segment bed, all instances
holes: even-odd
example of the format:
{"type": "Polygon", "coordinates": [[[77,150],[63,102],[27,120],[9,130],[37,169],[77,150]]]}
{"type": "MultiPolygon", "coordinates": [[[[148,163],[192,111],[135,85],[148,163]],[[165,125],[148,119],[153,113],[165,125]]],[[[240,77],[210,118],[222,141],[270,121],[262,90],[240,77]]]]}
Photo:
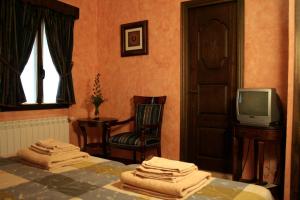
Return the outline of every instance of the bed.
{"type": "MultiPolygon", "coordinates": [[[[119,179],[121,172],[134,169],[136,165],[125,165],[119,162],[99,158],[91,156],[84,161],[67,167],[63,167],[52,171],[43,170],[24,163],[17,157],[7,158],[0,158],[0,199],[69,199],[77,200],[84,199],[110,199],[124,200],[137,199],[154,199],[147,196],[125,191],[120,187],[119,179]]],[[[266,189],[260,186],[238,182],[216,178],[211,178],[206,186],[187,198],[190,200],[227,200],[231,199],[236,200],[273,200],[271,193],[266,189]]]]}

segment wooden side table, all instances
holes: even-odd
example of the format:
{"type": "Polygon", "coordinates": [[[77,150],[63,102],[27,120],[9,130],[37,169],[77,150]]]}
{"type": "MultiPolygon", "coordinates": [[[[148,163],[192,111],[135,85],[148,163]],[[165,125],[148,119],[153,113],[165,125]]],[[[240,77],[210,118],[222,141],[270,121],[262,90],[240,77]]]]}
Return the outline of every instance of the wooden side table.
{"type": "MultiPolygon", "coordinates": [[[[284,132],[282,127],[264,127],[250,126],[238,124],[235,124],[233,128],[233,159],[232,168],[233,180],[240,181],[242,174],[242,168],[243,146],[243,139],[247,138],[254,141],[254,162],[255,166],[253,170],[256,177],[252,181],[259,185],[264,185],[265,183],[263,180],[264,158],[264,142],[272,142],[280,144],[280,154],[278,158],[278,176],[281,178],[283,174],[284,164],[284,141],[283,132],[284,132]]],[[[280,182],[283,180],[278,179],[278,181],[272,184],[280,185],[281,188],[283,184],[280,182]]]]}
{"type": "Polygon", "coordinates": [[[272,142],[280,144],[280,153],[278,156],[277,164],[278,162],[277,173],[274,175],[277,176],[277,181],[274,182],[272,188],[269,188],[273,195],[277,197],[281,198],[283,194],[283,182],[282,178],[284,173],[285,145],[284,129],[281,127],[260,127],[243,125],[239,124],[235,124],[233,128],[233,132],[232,167],[232,179],[237,181],[241,181],[242,171],[243,145],[243,139],[247,138],[254,141],[254,174],[255,176],[253,180],[243,180],[247,182],[252,182],[261,185],[265,185],[268,189],[268,185],[263,181],[264,157],[264,146],[265,142],[272,142]]]}
{"type": "Polygon", "coordinates": [[[110,133],[110,124],[119,121],[115,118],[104,117],[99,119],[95,119],[89,118],[79,119],[77,120],[81,131],[82,136],[83,134],[84,145],[82,149],[84,151],[86,151],[88,147],[102,147],[104,157],[108,157],[107,147],[108,135],[109,131],[110,133]],[[102,128],[102,142],[96,143],[87,143],[87,127],[97,127],[102,128]]]}

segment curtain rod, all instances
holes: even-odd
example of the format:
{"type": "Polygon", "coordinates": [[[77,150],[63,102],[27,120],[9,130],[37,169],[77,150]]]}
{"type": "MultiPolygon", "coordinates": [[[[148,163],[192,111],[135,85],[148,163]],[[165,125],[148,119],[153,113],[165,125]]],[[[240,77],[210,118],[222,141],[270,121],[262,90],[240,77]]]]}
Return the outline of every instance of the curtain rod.
{"type": "Polygon", "coordinates": [[[44,7],[55,10],[56,11],[67,15],[71,15],[72,16],[76,18],[74,19],[79,19],[79,8],[76,7],[56,0],[20,0],[25,3],[29,3],[33,5],[44,7]]]}

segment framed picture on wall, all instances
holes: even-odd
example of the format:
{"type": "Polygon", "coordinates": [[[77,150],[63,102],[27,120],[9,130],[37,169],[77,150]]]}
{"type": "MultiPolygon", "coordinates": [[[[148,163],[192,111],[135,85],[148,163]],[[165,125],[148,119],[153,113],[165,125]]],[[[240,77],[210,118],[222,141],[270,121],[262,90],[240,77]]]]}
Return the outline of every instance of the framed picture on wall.
{"type": "Polygon", "coordinates": [[[148,21],[146,20],[144,21],[140,21],[121,25],[121,56],[123,57],[128,56],[143,55],[148,54],[148,21]]]}

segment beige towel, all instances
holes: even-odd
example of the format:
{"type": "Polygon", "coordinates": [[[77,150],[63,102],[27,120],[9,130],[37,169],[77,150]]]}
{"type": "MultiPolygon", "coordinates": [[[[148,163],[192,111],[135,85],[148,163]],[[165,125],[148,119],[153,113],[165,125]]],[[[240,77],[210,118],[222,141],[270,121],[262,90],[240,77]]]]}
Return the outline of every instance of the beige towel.
{"type": "Polygon", "coordinates": [[[143,177],[147,177],[149,176],[156,177],[160,177],[173,178],[185,176],[193,172],[198,170],[196,166],[194,167],[196,168],[192,168],[188,171],[180,172],[182,173],[172,171],[164,170],[154,169],[150,169],[146,168],[141,165],[136,168],[136,174],[138,174],[143,177]]]}
{"type": "Polygon", "coordinates": [[[77,151],[79,152],[64,153],[51,156],[38,153],[29,149],[23,149],[18,151],[18,156],[27,161],[40,166],[43,168],[48,169],[61,166],[65,166],[81,160],[88,157],[89,155],[88,153],[77,151]]]}
{"type": "Polygon", "coordinates": [[[60,149],[70,149],[74,148],[74,145],[55,140],[56,139],[48,138],[50,139],[40,140],[37,142],[36,141],[36,145],[46,148],[51,149],[57,148],[60,149]]]}
{"type": "Polygon", "coordinates": [[[54,155],[59,153],[63,153],[75,151],[76,152],[80,151],[80,148],[76,146],[73,145],[67,148],[59,149],[61,148],[55,148],[51,149],[47,148],[34,144],[32,144],[29,148],[34,151],[38,153],[44,154],[47,155],[54,155]]]}
{"type": "Polygon", "coordinates": [[[79,163],[80,162],[86,159],[85,157],[79,157],[81,158],[76,158],[68,160],[55,163],[53,163],[47,166],[45,166],[35,163],[32,162],[24,159],[22,160],[24,163],[34,167],[45,169],[50,171],[63,167],[68,166],[79,163]]]}
{"type": "Polygon", "coordinates": [[[185,178],[180,181],[176,183],[172,183],[164,181],[139,177],[134,175],[134,171],[126,171],[121,174],[121,181],[123,184],[124,189],[128,189],[136,192],[158,197],[161,198],[171,198],[175,199],[178,198],[182,198],[200,189],[211,176],[211,174],[207,172],[201,171],[196,171],[192,173],[185,178]]]}
{"type": "Polygon", "coordinates": [[[181,161],[171,160],[164,158],[158,157],[154,157],[147,161],[143,161],[141,165],[145,168],[148,169],[152,169],[165,171],[172,172],[183,173],[187,173],[196,169],[198,169],[196,165],[192,163],[183,162],[181,161]]]}
{"type": "Polygon", "coordinates": [[[137,176],[142,178],[146,178],[160,180],[164,181],[171,182],[175,183],[180,181],[184,179],[186,176],[187,175],[183,176],[165,176],[160,174],[156,174],[135,170],[134,173],[137,176]]]}

